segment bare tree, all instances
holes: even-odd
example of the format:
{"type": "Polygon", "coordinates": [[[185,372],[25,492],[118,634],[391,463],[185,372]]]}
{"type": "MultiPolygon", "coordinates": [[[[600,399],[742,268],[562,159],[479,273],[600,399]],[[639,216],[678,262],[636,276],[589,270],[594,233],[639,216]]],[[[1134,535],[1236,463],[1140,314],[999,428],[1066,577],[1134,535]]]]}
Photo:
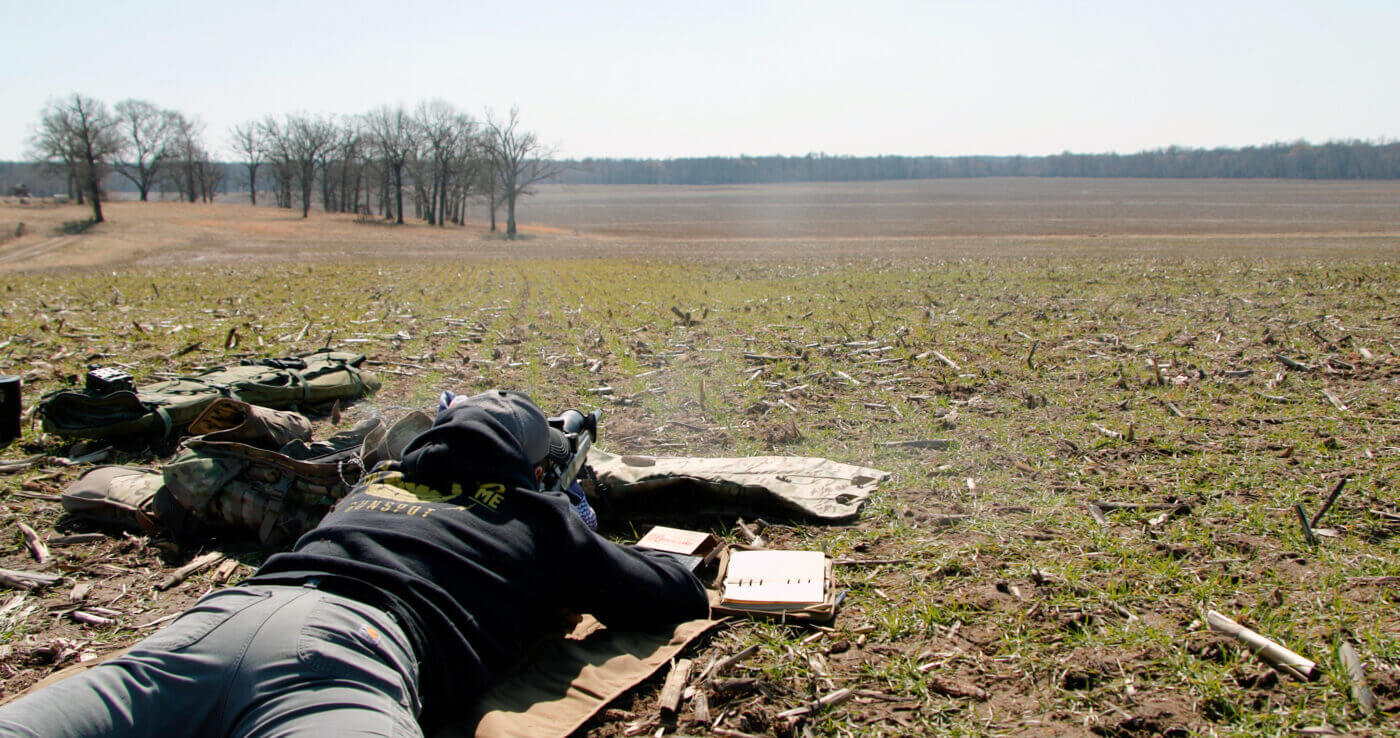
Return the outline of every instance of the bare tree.
{"type": "Polygon", "coordinates": [[[483,178],[483,172],[490,172],[485,154],[487,148],[484,144],[485,139],[477,127],[474,120],[466,118],[464,122],[470,127],[459,129],[454,157],[453,172],[454,178],[445,203],[449,211],[447,215],[456,225],[465,225],[466,207],[475,187],[479,186],[483,178]]]}
{"type": "Polygon", "coordinates": [[[102,102],[75,93],[65,99],[51,101],[45,108],[35,134],[31,137],[31,147],[36,158],[50,162],[66,162],[80,186],[86,190],[92,206],[94,222],[104,222],[101,205],[101,181],[111,163],[120,152],[122,145],[115,120],[102,102]]]}
{"type": "Polygon", "coordinates": [[[405,165],[409,180],[412,184],[412,198],[414,209],[414,218],[429,219],[427,212],[430,207],[428,203],[429,197],[428,187],[431,177],[429,172],[430,162],[427,158],[419,155],[415,151],[415,155],[408,158],[405,165]]]}
{"type": "Polygon", "coordinates": [[[189,118],[176,111],[170,111],[172,129],[171,144],[171,166],[173,170],[171,179],[187,201],[193,204],[201,199],[212,202],[212,189],[207,186],[208,179],[207,170],[214,166],[212,159],[203,142],[204,123],[197,118],[189,118]]]}
{"type": "Polygon", "coordinates": [[[364,153],[367,147],[362,120],[354,116],[346,116],[334,127],[334,138],[322,158],[320,165],[323,208],[328,212],[359,212],[360,193],[365,166],[364,153]]]}
{"type": "Polygon", "coordinates": [[[497,217],[500,203],[498,179],[496,172],[496,167],[491,140],[490,131],[484,134],[482,141],[482,148],[485,154],[485,160],[479,175],[482,189],[487,198],[489,214],[489,229],[493,234],[498,230],[497,223],[497,217]]]}
{"type": "Polygon", "coordinates": [[[118,102],[114,107],[115,115],[123,142],[123,150],[115,162],[115,170],[138,188],[140,201],[147,201],[149,192],[166,161],[175,120],[168,112],[145,100],[129,99],[118,102]]]}
{"type": "MultiPolygon", "coordinates": [[[[327,208],[343,212],[359,212],[360,191],[365,164],[364,160],[365,138],[361,120],[357,117],[346,117],[338,131],[333,158],[338,172],[335,177],[337,184],[334,189],[338,191],[338,202],[332,201],[327,208]]],[[[329,170],[325,178],[332,179],[329,170]]]]}
{"type": "Polygon", "coordinates": [[[337,139],[337,127],[331,119],[297,114],[287,116],[284,128],[290,156],[302,195],[303,218],[309,217],[309,212],[316,171],[324,166],[324,159],[337,139]]]}
{"type": "Polygon", "coordinates": [[[202,151],[196,171],[200,188],[201,196],[204,202],[213,203],[217,193],[217,188],[223,181],[225,175],[224,170],[218,163],[214,162],[211,155],[206,151],[202,151]]]}
{"type": "Polygon", "coordinates": [[[40,162],[44,169],[56,173],[62,173],[65,177],[68,198],[75,200],[80,206],[84,203],[83,185],[79,183],[77,163],[74,152],[68,140],[67,126],[57,119],[51,119],[49,109],[47,107],[42,115],[41,121],[29,140],[29,157],[40,162]]]}
{"type": "Polygon", "coordinates": [[[470,178],[475,174],[472,159],[476,155],[475,138],[475,120],[442,99],[419,104],[415,117],[416,125],[421,137],[424,179],[421,187],[426,205],[424,216],[430,224],[444,226],[458,204],[457,199],[466,197],[470,190],[470,178]]]}
{"type": "Polygon", "coordinates": [[[260,125],[264,138],[266,154],[274,180],[274,193],[277,207],[292,208],[291,190],[295,167],[293,163],[289,134],[275,117],[268,115],[260,125]]]}
{"type": "Polygon", "coordinates": [[[455,119],[459,114],[454,106],[439,98],[429,102],[420,103],[415,114],[415,123],[421,138],[423,158],[420,174],[416,174],[415,180],[419,190],[423,191],[419,199],[427,202],[423,216],[430,225],[436,224],[441,211],[439,193],[444,190],[447,169],[453,146],[455,119]]]}
{"type": "Polygon", "coordinates": [[[258,123],[250,121],[234,126],[231,131],[230,138],[231,148],[239,155],[248,173],[250,204],[256,206],[257,182],[257,171],[267,158],[267,150],[266,131],[258,123]]]}
{"type": "Polygon", "coordinates": [[[508,118],[502,121],[489,114],[486,125],[488,136],[489,156],[494,183],[493,200],[505,203],[507,214],[507,237],[512,238],[517,234],[515,210],[519,196],[532,194],[529,188],[536,183],[557,176],[568,168],[565,164],[554,160],[554,150],[539,142],[534,132],[519,130],[519,106],[512,106],[508,118]]]}
{"type": "Polygon", "coordinates": [[[382,106],[371,111],[366,117],[368,131],[391,179],[391,183],[395,191],[395,213],[399,224],[403,224],[403,170],[408,160],[414,156],[418,147],[418,137],[413,118],[400,106],[393,108],[382,106]]]}

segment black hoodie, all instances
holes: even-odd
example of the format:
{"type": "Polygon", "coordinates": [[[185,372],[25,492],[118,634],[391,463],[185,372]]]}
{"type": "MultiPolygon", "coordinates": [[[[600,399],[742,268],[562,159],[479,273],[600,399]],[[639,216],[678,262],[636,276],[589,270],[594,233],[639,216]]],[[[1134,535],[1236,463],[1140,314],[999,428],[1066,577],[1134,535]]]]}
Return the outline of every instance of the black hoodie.
{"type": "Polygon", "coordinates": [[[406,628],[422,642],[420,686],[424,724],[438,723],[446,706],[462,707],[482,694],[503,671],[519,660],[530,642],[558,627],[561,611],[587,612],[611,627],[644,628],[708,616],[708,604],[702,584],[682,565],[663,555],[613,544],[586,528],[565,497],[533,491],[533,462],[526,456],[545,417],[535,407],[523,420],[520,412],[504,418],[499,397],[488,403],[468,403],[441,411],[434,426],[408,446],[400,470],[373,474],[288,552],[272,556],[248,583],[288,583],[325,575],[354,579],[402,605],[410,620],[406,628]]]}

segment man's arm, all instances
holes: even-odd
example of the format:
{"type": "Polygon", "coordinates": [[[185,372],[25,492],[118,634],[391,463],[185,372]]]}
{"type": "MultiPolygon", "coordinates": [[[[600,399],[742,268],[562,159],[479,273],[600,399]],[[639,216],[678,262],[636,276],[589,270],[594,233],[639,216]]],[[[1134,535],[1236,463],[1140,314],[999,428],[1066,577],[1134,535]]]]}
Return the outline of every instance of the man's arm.
{"type": "Polygon", "coordinates": [[[591,614],[606,625],[621,628],[642,628],[708,617],[708,600],[703,585],[683,564],[662,552],[656,552],[615,544],[589,530],[575,517],[568,526],[568,540],[562,553],[564,561],[560,571],[566,607],[591,614]]]}

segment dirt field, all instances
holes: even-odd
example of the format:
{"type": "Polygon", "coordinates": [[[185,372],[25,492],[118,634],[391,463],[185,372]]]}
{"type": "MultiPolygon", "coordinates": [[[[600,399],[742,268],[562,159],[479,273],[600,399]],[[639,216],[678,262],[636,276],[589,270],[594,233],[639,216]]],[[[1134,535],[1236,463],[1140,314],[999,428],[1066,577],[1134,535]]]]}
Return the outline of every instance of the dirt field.
{"type": "Polygon", "coordinates": [[[1334,182],[1205,180],[985,179],[699,187],[545,187],[523,207],[525,221],[583,233],[678,239],[923,239],[1070,236],[1142,236],[1393,233],[1400,225],[1400,186],[1392,182],[1334,182]]]}
{"type": "Polygon", "coordinates": [[[245,205],[239,196],[217,204],[111,202],[104,208],[109,222],[73,239],[56,230],[61,223],[88,217],[80,206],[45,207],[0,203],[0,233],[11,233],[21,221],[29,235],[0,244],[0,271],[77,267],[220,264],[292,259],[335,260],[374,257],[401,259],[549,259],[587,257],[764,259],[1025,257],[1029,256],[1240,255],[1280,254],[1325,257],[1386,256],[1400,241],[1400,184],[1389,182],[985,179],[731,187],[544,187],[520,205],[523,238],[509,243],[488,232],[481,207],[473,211],[471,227],[438,229],[417,222],[398,226],[358,223],[353,216],[314,213],[304,221],[297,212],[245,205]]]}
{"type": "MultiPolygon", "coordinates": [[[[604,449],[645,455],[816,455],[893,472],[853,525],[823,527],[773,519],[763,535],[771,546],[828,551],[846,604],[830,629],[737,621],[687,655],[700,667],[753,645],[756,651],[719,681],[696,685],[676,724],[658,719],[659,680],[643,685],[585,728],[589,735],[1233,735],[1400,735],[1400,260],[1400,183],[983,181],[752,188],[546,188],[521,212],[526,238],[508,243],[481,230],[356,224],[351,218],[222,205],[111,203],[109,224],[75,237],[54,232],[81,209],[0,206],[0,228],[22,219],[32,234],[0,246],[0,373],[23,375],[27,409],[45,392],[72,386],[90,364],[122,364],[142,381],[257,356],[282,356],[327,345],[364,352],[385,386],[374,398],[347,406],[338,424],[429,407],[441,389],[524,388],[548,408],[602,408],[604,449]],[[1207,610],[1217,610],[1318,663],[1313,680],[1292,680],[1205,624],[1207,610]],[[1372,709],[1365,709],[1337,652],[1344,642],[1358,652],[1372,709]],[[784,713],[846,689],[845,701],[787,718],[784,713]]],[[[163,537],[102,532],[64,518],[55,495],[96,462],[160,466],[166,455],[53,437],[32,422],[0,458],[1,568],[60,575],[59,583],[30,592],[0,591],[0,700],[61,667],[131,644],[211,588],[250,573],[264,555],[245,541],[209,540],[181,548],[163,537]],[[167,591],[154,584],[207,549],[227,552],[236,564],[206,569],[167,591]],[[40,563],[20,524],[48,543],[52,555],[40,563]],[[68,460],[106,450],[100,462],[68,460]]],[[[744,540],[733,517],[690,521],[730,541],[744,540]]],[[[338,429],[333,416],[315,415],[318,438],[338,429]]]]}

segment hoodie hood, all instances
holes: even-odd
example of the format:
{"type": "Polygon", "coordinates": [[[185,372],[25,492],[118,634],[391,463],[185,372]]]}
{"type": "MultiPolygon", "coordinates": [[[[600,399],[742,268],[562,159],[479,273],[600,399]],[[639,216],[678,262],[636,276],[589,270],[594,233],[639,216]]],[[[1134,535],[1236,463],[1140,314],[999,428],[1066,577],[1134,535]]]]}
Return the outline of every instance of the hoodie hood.
{"type": "Polygon", "coordinates": [[[405,449],[400,467],[406,480],[423,484],[445,493],[457,484],[468,491],[481,482],[499,482],[512,487],[535,489],[534,466],[549,454],[551,440],[545,415],[524,393],[494,390],[457,400],[439,412],[432,427],[412,440],[405,449]]]}

